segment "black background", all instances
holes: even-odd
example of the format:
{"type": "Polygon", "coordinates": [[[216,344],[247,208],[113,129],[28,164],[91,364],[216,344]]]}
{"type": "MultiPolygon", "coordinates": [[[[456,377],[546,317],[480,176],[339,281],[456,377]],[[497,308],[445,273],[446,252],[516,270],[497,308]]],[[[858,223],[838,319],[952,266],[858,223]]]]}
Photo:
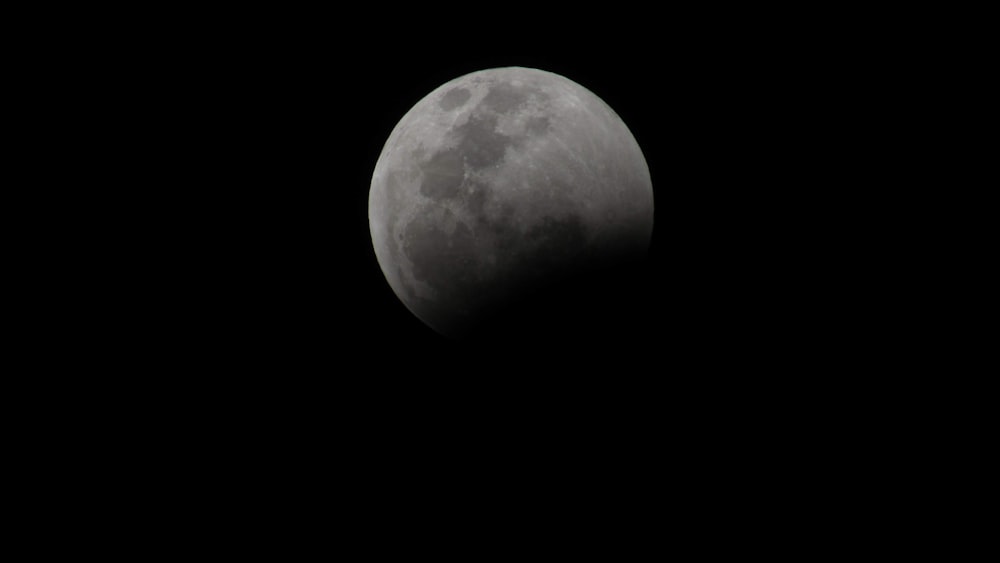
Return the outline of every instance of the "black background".
{"type": "MultiPolygon", "coordinates": [[[[184,313],[176,337],[192,339],[195,349],[237,369],[377,373],[404,387],[426,379],[473,384],[478,380],[526,378],[509,390],[516,395],[532,395],[528,389],[561,388],[563,378],[614,388],[627,379],[649,386],[697,378],[668,376],[673,369],[725,373],[738,386],[747,380],[733,371],[791,369],[804,357],[823,366],[832,324],[824,321],[844,292],[829,291],[839,275],[828,245],[846,230],[824,228],[849,190],[830,191],[840,180],[830,156],[837,137],[826,132],[842,110],[830,95],[837,90],[822,50],[796,49],[802,42],[785,34],[779,39],[715,19],[675,30],[634,23],[638,16],[545,28],[554,20],[501,20],[457,34],[422,20],[402,19],[376,31],[351,36],[349,18],[337,33],[303,16],[285,14],[273,21],[216,20],[190,38],[179,34],[158,56],[147,89],[153,136],[163,135],[148,151],[162,182],[151,210],[164,220],[163,249],[175,253],[164,273],[179,279],[163,297],[184,313]],[[479,69],[507,65],[537,67],[567,76],[598,94],[624,118],[645,153],[655,190],[656,218],[648,259],[642,264],[571,283],[498,320],[475,342],[456,343],[438,336],[407,311],[390,290],[375,261],[367,226],[367,189],[379,150],[398,119],[421,97],[448,79],[479,69]]],[[[354,384],[366,377],[334,376],[354,384]]]]}
{"type": "Polygon", "coordinates": [[[462,40],[420,21],[382,30],[384,44],[316,28],[296,17],[246,29],[230,22],[225,33],[211,25],[177,57],[168,51],[163,62],[177,65],[156,85],[154,113],[163,121],[166,154],[155,155],[173,185],[169,209],[181,212],[174,233],[196,267],[204,267],[204,293],[195,293],[203,318],[216,320],[235,332],[222,340],[229,345],[244,337],[260,353],[296,350],[311,357],[328,344],[352,355],[371,347],[395,352],[384,359],[403,362],[409,352],[436,349],[432,355],[460,354],[472,349],[440,338],[402,308],[377,269],[367,229],[367,190],[377,154],[395,123],[418,99],[446,80],[478,69],[509,65],[539,67],[570,77],[600,95],[625,119],[647,156],[656,195],[656,227],[648,261],[634,271],[613,273],[538,305],[556,307],[552,315],[519,310],[536,321],[505,319],[490,343],[475,344],[515,354],[528,349],[554,357],[578,338],[589,339],[563,359],[573,363],[589,352],[625,358],[704,330],[696,342],[741,343],[734,323],[749,322],[744,309],[761,306],[785,282],[771,261],[779,254],[791,260],[789,240],[770,239],[773,220],[791,206],[783,183],[796,171],[784,118],[773,114],[786,90],[785,75],[794,68],[772,69],[773,62],[739,61],[737,52],[714,58],[712,40],[691,59],[679,44],[648,33],[603,35],[585,27],[570,33],[547,33],[537,41],[530,30],[515,24],[506,39],[492,28],[475,29],[462,40]],[[536,322],[558,323],[541,335],[536,322]],[[769,71],[783,86],[767,85],[769,71]]]}
{"type": "Polygon", "coordinates": [[[722,513],[745,524],[767,508],[791,516],[850,492],[853,458],[835,455],[842,448],[876,448],[851,432],[883,391],[862,377],[865,352],[879,345],[880,312],[857,316],[859,287],[872,281],[844,264],[857,219],[841,212],[875,207],[848,163],[871,155],[846,141],[863,88],[843,78],[842,38],[819,18],[805,15],[791,28],[767,13],[693,12],[615,7],[594,14],[581,7],[551,13],[500,11],[472,17],[418,17],[388,5],[364,12],[241,10],[150,17],[114,35],[91,38],[101,49],[71,55],[85,68],[75,86],[99,102],[86,112],[109,143],[98,162],[109,163],[106,195],[108,258],[115,276],[89,265],[108,300],[96,304],[100,345],[81,348],[127,376],[87,381],[88,390],[118,405],[108,427],[130,426],[138,456],[172,479],[165,496],[191,494],[251,513],[273,503],[305,516],[322,511],[307,499],[349,503],[358,533],[375,534],[389,513],[413,527],[434,507],[465,515],[487,506],[545,525],[545,514],[577,514],[574,522],[643,535],[656,523],[645,516],[673,502],[672,524],[708,536],[722,513]],[[380,273],[366,222],[368,187],[380,149],[396,123],[413,104],[445,81],[481,69],[514,64],[559,73],[596,93],[624,119],[646,155],[655,194],[655,227],[646,261],[577,281],[510,312],[472,342],[441,338],[404,308],[380,273]]]}
{"type": "MultiPolygon", "coordinates": [[[[830,317],[842,297],[826,244],[838,234],[821,227],[834,214],[831,187],[838,180],[827,154],[835,137],[824,133],[839,112],[819,71],[829,65],[822,49],[804,49],[797,36],[773,36],[726,19],[658,19],[651,14],[575,19],[494,18],[479,26],[400,17],[383,26],[358,15],[263,13],[214,15],[164,30],[150,49],[129,58],[137,78],[120,99],[135,111],[135,170],[144,211],[130,218],[156,235],[154,260],[137,320],[155,329],[149,344],[169,366],[191,372],[198,389],[213,397],[241,390],[266,403],[276,396],[321,410],[327,400],[376,409],[377,417],[407,426],[435,413],[457,409],[451,423],[479,414],[496,421],[513,419],[504,409],[531,404],[559,419],[589,421],[710,409],[716,421],[755,417],[760,404],[785,407],[789,386],[821,387],[801,372],[821,373],[837,363],[837,330],[830,317]],[[509,65],[536,67],[561,74],[589,88],[614,108],[632,130],[648,162],[655,192],[655,226],[647,261],[565,286],[500,319],[474,342],[449,341],[422,324],[394,297],[375,260],[367,225],[367,192],[377,156],[394,125],[416,101],[447,80],[478,69],[509,65]]],[[[790,401],[805,409],[811,399],[790,401]]]]}

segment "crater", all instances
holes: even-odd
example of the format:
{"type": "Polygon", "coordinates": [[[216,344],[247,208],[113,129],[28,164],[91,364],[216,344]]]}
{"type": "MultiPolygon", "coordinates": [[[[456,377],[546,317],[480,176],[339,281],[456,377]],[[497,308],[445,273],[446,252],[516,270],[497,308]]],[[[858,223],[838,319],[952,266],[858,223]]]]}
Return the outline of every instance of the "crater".
{"type": "Polygon", "coordinates": [[[504,157],[507,146],[511,143],[511,138],[496,132],[497,119],[496,115],[475,115],[455,130],[461,137],[460,148],[468,164],[475,168],[483,168],[491,166],[501,161],[504,157]]]}
{"type": "Polygon", "coordinates": [[[464,167],[462,157],[456,149],[447,149],[433,155],[427,162],[420,166],[423,176],[420,188],[420,193],[431,199],[438,200],[455,198],[459,195],[464,179],[464,167]]]}
{"type": "Polygon", "coordinates": [[[526,132],[531,135],[540,135],[548,132],[551,128],[549,117],[539,116],[528,118],[525,127],[526,132]]]}
{"type": "Polygon", "coordinates": [[[528,101],[530,96],[534,95],[538,98],[543,99],[548,98],[540,89],[514,85],[506,82],[499,82],[492,86],[487,94],[482,100],[482,104],[486,107],[498,113],[506,113],[525,105],[528,101]]]}
{"type": "Polygon", "coordinates": [[[415,279],[425,283],[437,292],[440,300],[449,301],[455,306],[461,307],[466,302],[474,302],[477,292],[478,266],[474,234],[464,223],[457,223],[455,228],[450,234],[444,230],[428,215],[418,216],[406,226],[404,252],[412,264],[412,274],[415,279]]]}
{"type": "Polygon", "coordinates": [[[447,112],[462,106],[468,101],[471,96],[469,90],[460,87],[447,91],[442,97],[439,102],[439,107],[447,112]]]}

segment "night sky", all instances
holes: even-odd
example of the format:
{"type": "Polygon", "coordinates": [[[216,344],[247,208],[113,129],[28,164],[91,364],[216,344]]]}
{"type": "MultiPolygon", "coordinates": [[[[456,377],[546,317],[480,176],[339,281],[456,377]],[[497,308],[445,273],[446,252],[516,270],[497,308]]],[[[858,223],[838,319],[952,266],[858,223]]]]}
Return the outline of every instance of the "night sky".
{"type": "MultiPolygon", "coordinates": [[[[234,269],[222,268],[223,279],[236,280],[243,267],[252,269],[246,286],[236,285],[224,300],[252,292],[239,316],[247,318],[238,331],[261,330],[248,336],[264,345],[259,351],[292,349],[315,360],[330,352],[364,359],[368,349],[395,370],[409,370],[407,357],[437,358],[434,364],[456,374],[466,369],[444,359],[461,356],[480,346],[502,356],[505,362],[530,350],[557,362],[564,355],[567,365],[582,365],[589,350],[611,358],[620,352],[634,359],[665,336],[670,298],[665,275],[671,234],[670,155],[684,154],[671,134],[669,70],[646,55],[624,64],[610,53],[599,56],[571,56],[558,51],[533,48],[458,49],[426,54],[418,51],[359,58],[342,41],[328,46],[328,37],[300,38],[270,54],[266,50],[247,59],[224,83],[218,104],[224,127],[236,127],[225,135],[237,145],[221,149],[240,181],[210,187],[211,204],[230,208],[222,224],[233,226],[234,269]],[[653,178],[657,209],[655,232],[648,261],[617,272],[606,272],[508,314],[475,343],[458,344],[437,335],[407,311],[385,282],[372,251],[367,222],[367,197],[371,174],[381,148],[396,122],[417,101],[446,80],[480,69],[514,65],[540,68],[565,75],[597,93],[623,117],[642,147],[653,178]]],[[[488,364],[468,368],[492,370],[488,364]]]]}
{"type": "MultiPolygon", "coordinates": [[[[815,336],[816,320],[836,305],[837,295],[817,288],[838,275],[815,260],[833,235],[801,236],[821,214],[834,173],[819,165],[804,130],[816,81],[804,70],[820,62],[813,54],[793,54],[783,42],[750,33],[721,33],[718,19],[688,19],[655,32],[647,26],[605,37],[593,24],[566,24],[550,34],[512,22],[517,41],[498,38],[506,23],[457,35],[401,18],[379,32],[382,48],[374,49],[361,37],[330,30],[323,21],[289,15],[267,22],[259,13],[240,26],[239,18],[187,28],[185,38],[138,55],[134,66],[153,70],[135,89],[150,96],[136,98],[153,131],[164,131],[145,163],[157,181],[150,207],[165,226],[156,243],[182,267],[162,270],[170,288],[159,303],[182,342],[172,358],[203,357],[267,381],[267,373],[309,373],[307,387],[387,385],[417,392],[428,379],[445,386],[504,380],[511,397],[560,390],[571,381],[590,381],[595,401],[604,390],[654,401],[664,386],[702,386],[706,372],[742,389],[745,371],[785,371],[829,342],[815,336]],[[577,281],[509,311],[474,342],[458,343],[441,337],[413,316],[393,294],[374,259],[367,222],[368,185],[379,153],[394,125],[418,100],[445,81],[478,69],[513,65],[539,68],[565,76],[596,93],[622,117],[642,148],[652,176],[656,223],[645,262],[577,281]]],[[[346,29],[363,23],[337,20],[346,29]]]]}
{"type": "MultiPolygon", "coordinates": [[[[222,466],[217,478],[238,502],[263,484],[335,507],[343,489],[355,494],[351,521],[374,538],[386,509],[414,522],[447,491],[474,491],[482,503],[533,516],[538,498],[587,518],[608,513],[634,534],[649,526],[625,499],[648,499],[653,508],[683,503],[683,521],[707,537],[715,505],[748,521],[781,490],[792,507],[794,483],[810,486],[811,466],[835,467],[826,454],[872,394],[862,379],[860,350],[878,346],[878,324],[860,320],[856,297],[868,281],[863,274],[840,267],[853,225],[841,210],[866,207],[865,188],[841,166],[856,148],[830,132],[849,123],[851,90],[835,79],[837,69],[824,41],[810,42],[813,25],[766,25],[771,15],[727,12],[631,11],[616,4],[599,13],[558,12],[550,18],[508,6],[491,15],[462,18],[413,17],[387,2],[376,15],[325,8],[311,14],[269,10],[190,14],[131,27],[90,60],[74,91],[92,88],[114,121],[116,193],[108,197],[116,274],[108,287],[122,307],[113,338],[101,342],[129,375],[108,385],[106,396],[135,413],[110,422],[138,429],[134,444],[174,444],[172,460],[222,466]],[[442,83],[469,72],[499,66],[530,66],[562,75],[594,92],[621,116],[646,156],[654,189],[655,227],[646,261],[576,281],[511,310],[473,342],[451,342],[424,325],[397,300],[377,265],[366,220],[369,183],[381,148],[398,120],[420,99],[442,83]]],[[[90,109],[98,125],[107,114],[90,109]]]]}
{"type": "Polygon", "coordinates": [[[489,397],[487,381],[503,381],[509,397],[560,392],[573,382],[588,381],[595,401],[604,391],[653,402],[675,385],[705,391],[706,377],[722,378],[737,396],[749,390],[747,372],[784,373],[808,365],[825,369],[837,336],[825,318],[845,303],[843,274],[822,259],[841,232],[816,228],[831,218],[839,177],[813,132],[840,118],[826,96],[834,88],[812,70],[826,65],[822,50],[793,49],[796,37],[771,35],[740,26],[737,15],[674,14],[660,23],[634,24],[646,17],[628,12],[578,20],[491,19],[492,25],[459,27],[462,34],[402,16],[381,27],[359,19],[259,13],[198,19],[129,56],[129,103],[138,117],[131,126],[156,142],[133,145],[128,159],[138,178],[153,178],[144,203],[149,215],[135,214],[132,220],[157,233],[151,245],[167,259],[154,275],[164,288],[151,307],[165,315],[162,325],[171,338],[164,359],[182,365],[194,358],[267,382],[271,373],[299,374],[313,398],[340,389],[398,388],[419,394],[424,383],[472,385],[489,397]],[[374,259],[367,222],[368,186],[379,152],[395,124],[418,100],[445,81],[478,69],[513,65],[539,68],[562,75],[595,92],[621,116],[646,156],[654,191],[656,223],[645,262],[577,281],[507,312],[476,342],[459,343],[442,338],[413,316],[393,294],[374,259]]]}

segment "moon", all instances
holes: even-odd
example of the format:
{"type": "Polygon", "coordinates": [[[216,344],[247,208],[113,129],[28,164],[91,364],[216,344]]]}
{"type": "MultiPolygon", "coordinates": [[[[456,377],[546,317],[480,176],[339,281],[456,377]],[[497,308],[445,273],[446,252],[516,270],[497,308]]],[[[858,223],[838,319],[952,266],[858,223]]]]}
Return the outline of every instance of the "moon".
{"type": "Polygon", "coordinates": [[[408,111],[393,129],[376,163],[370,187],[368,207],[370,232],[376,258],[393,292],[412,313],[438,333],[461,339],[494,314],[529,293],[592,270],[644,256],[653,229],[653,192],[648,166],[637,142],[621,118],[595,94],[563,76],[537,69],[510,67],[478,71],[450,80],[427,95],[408,111]]]}

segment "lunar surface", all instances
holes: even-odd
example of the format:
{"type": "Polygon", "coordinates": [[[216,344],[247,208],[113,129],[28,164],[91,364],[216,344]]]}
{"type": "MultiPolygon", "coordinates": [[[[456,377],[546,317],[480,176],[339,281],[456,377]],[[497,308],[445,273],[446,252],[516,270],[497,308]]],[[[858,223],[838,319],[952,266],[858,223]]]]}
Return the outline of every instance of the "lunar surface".
{"type": "Polygon", "coordinates": [[[374,169],[369,196],[369,224],[376,258],[393,291],[412,313],[439,333],[460,339],[501,308],[507,306],[527,293],[596,268],[644,256],[653,229],[653,194],[648,167],[636,140],[618,115],[592,92],[564,77],[536,69],[513,67],[479,71],[454,79],[425,96],[397,124],[386,143],[374,169]]]}

